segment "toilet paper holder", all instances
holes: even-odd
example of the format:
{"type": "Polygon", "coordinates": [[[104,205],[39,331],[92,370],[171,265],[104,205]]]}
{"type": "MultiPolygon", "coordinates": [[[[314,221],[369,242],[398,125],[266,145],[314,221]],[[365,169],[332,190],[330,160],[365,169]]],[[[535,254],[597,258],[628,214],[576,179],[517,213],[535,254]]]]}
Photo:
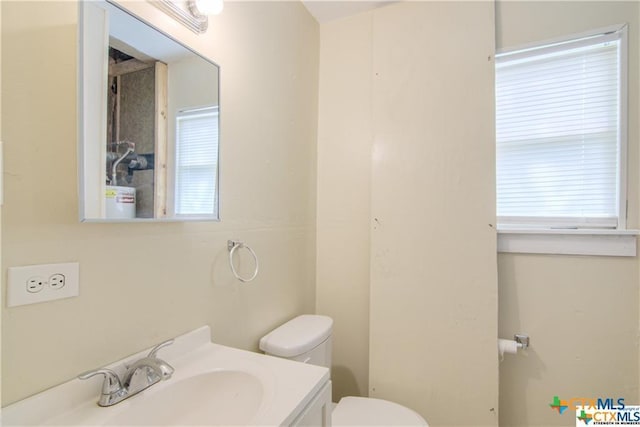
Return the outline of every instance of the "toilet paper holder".
{"type": "Polygon", "coordinates": [[[528,335],[522,334],[515,334],[514,336],[514,340],[519,344],[520,344],[522,349],[525,350],[530,346],[530,338],[528,335]]]}

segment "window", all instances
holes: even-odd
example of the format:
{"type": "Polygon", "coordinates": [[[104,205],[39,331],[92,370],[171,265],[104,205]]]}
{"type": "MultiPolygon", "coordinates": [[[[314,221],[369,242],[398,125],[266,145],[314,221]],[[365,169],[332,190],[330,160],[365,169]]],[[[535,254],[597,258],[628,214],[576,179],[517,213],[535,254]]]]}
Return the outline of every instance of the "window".
{"type": "Polygon", "coordinates": [[[175,215],[217,215],[218,210],[217,185],[218,121],[218,107],[209,107],[197,109],[179,111],[176,120],[176,160],[175,183],[175,215]]]}
{"type": "Polygon", "coordinates": [[[500,227],[551,229],[555,228],[624,229],[626,217],[626,25],[589,35],[544,45],[502,53],[496,56],[496,132],[497,214],[500,227]]]}

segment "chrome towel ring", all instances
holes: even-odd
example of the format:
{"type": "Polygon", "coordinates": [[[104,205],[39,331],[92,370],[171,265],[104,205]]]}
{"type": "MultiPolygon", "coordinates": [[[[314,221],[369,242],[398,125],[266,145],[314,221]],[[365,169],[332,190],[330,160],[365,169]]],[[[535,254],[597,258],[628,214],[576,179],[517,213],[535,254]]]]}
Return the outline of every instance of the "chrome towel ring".
{"type": "Polygon", "coordinates": [[[235,277],[242,282],[249,282],[253,280],[257,276],[259,267],[258,260],[256,253],[247,245],[241,241],[228,240],[227,246],[229,253],[229,264],[232,272],[235,277]],[[244,278],[239,275],[234,266],[233,262],[233,258],[235,251],[240,248],[246,248],[250,252],[254,259],[255,263],[255,269],[252,276],[249,278],[244,278]]]}

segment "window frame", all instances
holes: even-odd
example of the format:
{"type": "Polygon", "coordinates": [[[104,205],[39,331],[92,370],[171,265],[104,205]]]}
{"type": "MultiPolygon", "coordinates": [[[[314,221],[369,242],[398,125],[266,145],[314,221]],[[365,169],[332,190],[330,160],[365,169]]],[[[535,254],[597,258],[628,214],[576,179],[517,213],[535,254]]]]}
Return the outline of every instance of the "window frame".
{"type": "Polygon", "coordinates": [[[620,62],[619,108],[618,175],[617,193],[618,205],[618,219],[616,228],[588,220],[581,226],[569,225],[561,218],[546,217],[548,221],[514,221],[506,217],[501,220],[497,216],[498,252],[517,253],[562,254],[622,256],[636,256],[636,237],[639,231],[627,229],[628,199],[627,173],[628,169],[628,25],[624,23],[605,27],[505,49],[497,49],[495,62],[501,56],[526,54],[541,49],[562,48],[569,45],[573,47],[577,42],[598,37],[608,37],[614,34],[620,42],[619,54],[620,62]]]}

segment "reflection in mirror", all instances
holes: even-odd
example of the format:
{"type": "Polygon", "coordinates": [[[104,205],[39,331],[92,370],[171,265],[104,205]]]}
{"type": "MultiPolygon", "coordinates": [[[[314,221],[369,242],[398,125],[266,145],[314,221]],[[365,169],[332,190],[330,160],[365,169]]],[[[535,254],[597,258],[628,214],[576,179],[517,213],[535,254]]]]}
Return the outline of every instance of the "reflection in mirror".
{"type": "Polygon", "coordinates": [[[111,3],[99,1],[82,1],[80,7],[80,77],[79,81],[80,107],[79,111],[80,141],[80,213],[82,221],[191,220],[217,220],[218,214],[219,71],[218,66],[111,3]]]}

